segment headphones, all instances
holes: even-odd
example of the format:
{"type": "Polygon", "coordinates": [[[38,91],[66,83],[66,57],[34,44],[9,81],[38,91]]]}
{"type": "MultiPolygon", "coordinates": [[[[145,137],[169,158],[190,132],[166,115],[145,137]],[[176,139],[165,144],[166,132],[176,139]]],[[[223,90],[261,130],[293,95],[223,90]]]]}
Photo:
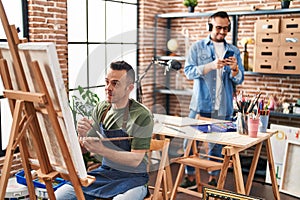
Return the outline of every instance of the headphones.
{"type": "Polygon", "coordinates": [[[221,11],[216,13],[215,13],[208,18],[207,26],[207,30],[210,31],[214,30],[213,29],[213,25],[214,24],[210,23],[211,19],[215,18],[216,17],[227,18],[229,20],[228,31],[229,33],[231,30],[231,23],[229,17],[227,13],[223,11],[221,11]]]}
{"type": "Polygon", "coordinates": [[[213,24],[209,22],[207,24],[207,30],[211,32],[213,28],[213,24]]]}
{"type": "MultiPolygon", "coordinates": [[[[208,31],[212,31],[213,27],[213,24],[209,22],[207,24],[207,29],[208,31]]],[[[231,24],[229,24],[228,27],[228,32],[232,31],[231,30],[231,24]]]]}

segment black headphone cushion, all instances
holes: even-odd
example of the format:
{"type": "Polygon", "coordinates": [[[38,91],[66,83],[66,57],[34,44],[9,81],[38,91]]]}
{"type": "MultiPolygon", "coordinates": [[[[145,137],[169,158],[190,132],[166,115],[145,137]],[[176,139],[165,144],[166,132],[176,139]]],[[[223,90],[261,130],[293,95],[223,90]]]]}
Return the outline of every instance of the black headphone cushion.
{"type": "Polygon", "coordinates": [[[213,27],[214,26],[210,23],[208,23],[208,31],[212,31],[213,27]]]}
{"type": "MultiPolygon", "coordinates": [[[[208,31],[212,31],[213,27],[214,26],[210,23],[208,23],[208,31]]],[[[231,30],[231,24],[229,24],[228,27],[228,32],[232,31],[231,30]]]]}

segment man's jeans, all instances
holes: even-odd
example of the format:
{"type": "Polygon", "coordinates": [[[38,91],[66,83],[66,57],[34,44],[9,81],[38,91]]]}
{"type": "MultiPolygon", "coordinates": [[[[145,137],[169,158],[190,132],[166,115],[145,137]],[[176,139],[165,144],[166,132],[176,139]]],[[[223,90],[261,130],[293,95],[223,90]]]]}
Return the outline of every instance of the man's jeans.
{"type": "MultiPolygon", "coordinates": [[[[138,200],[144,200],[144,198],[147,194],[147,186],[143,185],[143,186],[136,187],[127,191],[127,192],[118,195],[113,198],[113,200],[127,200],[131,199],[138,200]]],[[[57,200],[77,200],[77,199],[73,186],[69,185],[70,184],[66,184],[62,186],[55,191],[55,195],[57,200]]],[[[88,195],[85,195],[85,199],[88,200],[94,200],[95,198],[88,195]]]]}

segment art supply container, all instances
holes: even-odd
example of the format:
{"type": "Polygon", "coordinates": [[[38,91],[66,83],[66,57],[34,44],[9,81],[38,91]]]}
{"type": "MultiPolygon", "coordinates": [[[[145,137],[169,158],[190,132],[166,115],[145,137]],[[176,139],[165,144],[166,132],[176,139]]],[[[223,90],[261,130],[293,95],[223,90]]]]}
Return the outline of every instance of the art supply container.
{"type": "Polygon", "coordinates": [[[259,118],[250,118],[249,116],[248,121],[248,135],[253,138],[256,138],[257,136],[258,129],[259,125],[259,118]]]}
{"type": "Polygon", "coordinates": [[[263,133],[267,132],[268,125],[269,119],[269,112],[260,112],[259,121],[259,132],[265,132],[263,133]]]}
{"type": "Polygon", "coordinates": [[[48,198],[47,189],[43,188],[40,188],[36,187],[35,189],[35,193],[37,197],[37,200],[47,200],[48,198]]]}
{"type": "Polygon", "coordinates": [[[247,115],[245,115],[240,112],[238,112],[237,117],[237,132],[240,134],[248,135],[248,130],[247,119],[247,115]]]}
{"type": "Polygon", "coordinates": [[[7,189],[6,187],[5,199],[10,200],[29,200],[29,194],[27,186],[25,186],[21,184],[17,183],[16,178],[17,177],[13,177],[9,179],[8,182],[7,189]]]}

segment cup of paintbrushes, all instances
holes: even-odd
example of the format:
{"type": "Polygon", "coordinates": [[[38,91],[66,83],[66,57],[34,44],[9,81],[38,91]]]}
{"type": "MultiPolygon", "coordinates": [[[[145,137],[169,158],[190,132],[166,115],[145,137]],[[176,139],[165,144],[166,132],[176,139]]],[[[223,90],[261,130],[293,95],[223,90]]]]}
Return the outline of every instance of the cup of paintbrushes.
{"type": "Polygon", "coordinates": [[[243,114],[245,113],[239,112],[237,114],[237,132],[240,134],[247,135],[248,133],[247,117],[247,115],[243,114]]]}
{"type": "Polygon", "coordinates": [[[260,110],[259,113],[259,132],[267,132],[268,125],[269,119],[269,115],[270,111],[268,110],[260,110]]]}

